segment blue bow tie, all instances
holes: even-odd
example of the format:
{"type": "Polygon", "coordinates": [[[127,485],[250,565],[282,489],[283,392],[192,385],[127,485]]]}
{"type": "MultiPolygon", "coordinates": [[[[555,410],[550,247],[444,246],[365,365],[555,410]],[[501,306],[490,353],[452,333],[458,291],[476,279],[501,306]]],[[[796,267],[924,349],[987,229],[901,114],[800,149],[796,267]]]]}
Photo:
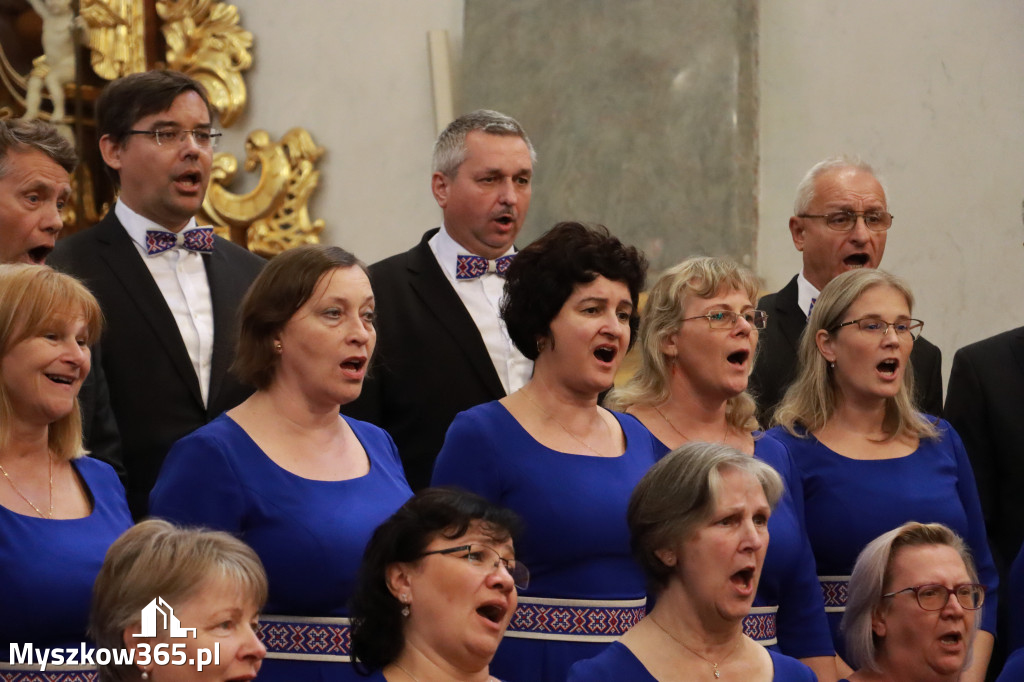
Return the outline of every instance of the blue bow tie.
{"type": "MultiPolygon", "coordinates": [[[[479,278],[488,272],[490,261],[484,257],[473,255],[457,255],[456,280],[469,280],[479,278]]],[[[510,254],[498,258],[494,261],[495,267],[495,273],[503,278],[507,270],[513,259],[515,254],[510,254]]]]}
{"type": "MultiPolygon", "coordinates": [[[[198,227],[182,232],[183,240],[181,246],[187,250],[202,253],[212,253],[214,248],[213,227],[198,227]]],[[[159,230],[147,230],[146,238],[147,255],[155,255],[169,250],[178,246],[178,235],[172,232],[159,230]]]]}

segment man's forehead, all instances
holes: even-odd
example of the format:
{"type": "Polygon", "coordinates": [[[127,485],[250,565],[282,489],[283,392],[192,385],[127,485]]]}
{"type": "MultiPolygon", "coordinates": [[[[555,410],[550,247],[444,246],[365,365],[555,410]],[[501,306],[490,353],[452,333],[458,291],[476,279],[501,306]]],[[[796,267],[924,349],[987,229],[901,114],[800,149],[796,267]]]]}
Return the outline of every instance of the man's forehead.
{"type": "Polygon", "coordinates": [[[194,99],[197,106],[194,107],[197,111],[201,109],[202,113],[199,122],[194,124],[203,127],[210,127],[212,123],[209,110],[198,93],[190,90],[178,95],[167,108],[161,111],[148,113],[141,116],[133,123],[133,127],[144,121],[157,124],[167,124],[172,125],[182,123],[181,118],[189,106],[189,102],[194,99]]]}
{"type": "Polygon", "coordinates": [[[70,175],[66,169],[41,150],[30,148],[28,149],[10,149],[3,159],[3,163],[6,167],[5,177],[8,176],[19,185],[36,185],[41,186],[68,185],[70,181],[70,175]]]}
{"type": "Polygon", "coordinates": [[[881,184],[872,173],[855,167],[845,167],[826,171],[817,177],[814,184],[814,193],[813,200],[823,202],[842,200],[854,197],[871,198],[879,200],[884,206],[886,202],[885,194],[881,184]]]}

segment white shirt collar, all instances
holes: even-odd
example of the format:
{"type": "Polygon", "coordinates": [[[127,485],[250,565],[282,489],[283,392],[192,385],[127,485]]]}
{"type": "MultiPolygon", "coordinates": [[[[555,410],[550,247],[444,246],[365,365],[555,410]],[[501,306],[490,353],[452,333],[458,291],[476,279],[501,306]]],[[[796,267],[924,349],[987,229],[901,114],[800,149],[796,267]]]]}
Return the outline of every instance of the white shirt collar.
{"type": "MultiPolygon", "coordinates": [[[[429,240],[429,244],[435,255],[439,264],[453,281],[456,279],[457,265],[457,255],[471,254],[468,250],[455,241],[447,232],[446,228],[443,224],[437,234],[429,240]]],[[[514,245],[510,245],[508,249],[502,256],[515,253],[514,245]]]]}
{"type": "MultiPolygon", "coordinates": [[[[131,238],[145,253],[146,249],[146,231],[153,230],[169,232],[171,231],[137,213],[119,199],[114,206],[115,214],[131,238]]],[[[189,221],[177,234],[181,235],[185,230],[196,227],[196,220],[193,216],[189,221]]]]}
{"type": "Polygon", "coordinates": [[[820,291],[809,282],[804,275],[803,271],[797,276],[798,296],[798,305],[807,317],[809,316],[813,301],[820,295],[820,291]]]}

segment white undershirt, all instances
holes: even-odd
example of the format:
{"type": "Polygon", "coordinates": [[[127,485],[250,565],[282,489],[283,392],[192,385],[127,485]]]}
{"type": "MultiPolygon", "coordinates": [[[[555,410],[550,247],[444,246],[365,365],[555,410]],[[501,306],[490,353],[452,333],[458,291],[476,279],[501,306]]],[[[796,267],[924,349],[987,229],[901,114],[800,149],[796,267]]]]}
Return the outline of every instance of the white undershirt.
{"type": "MultiPolygon", "coordinates": [[[[169,231],[135,212],[119,199],[114,208],[116,216],[129,234],[164,298],[174,318],[198,378],[204,403],[208,405],[214,330],[214,325],[210,290],[202,254],[180,248],[175,248],[150,256],[146,255],[146,231],[151,230],[169,231]]],[[[193,217],[178,234],[179,243],[183,232],[196,226],[196,221],[193,217]]]]}
{"type": "MultiPolygon", "coordinates": [[[[494,262],[490,262],[488,272],[479,278],[468,280],[456,280],[457,255],[470,253],[451,238],[443,227],[429,240],[428,244],[446,276],[480,331],[489,355],[504,389],[508,395],[519,389],[531,378],[534,363],[521,354],[509,338],[505,325],[499,314],[499,307],[505,280],[494,272],[494,262]]],[[[510,247],[504,255],[514,254],[514,247],[510,247]]]]}
{"type": "Polygon", "coordinates": [[[820,291],[809,282],[801,271],[797,278],[798,294],[798,305],[804,313],[806,317],[809,317],[813,301],[820,295],[820,291]]]}

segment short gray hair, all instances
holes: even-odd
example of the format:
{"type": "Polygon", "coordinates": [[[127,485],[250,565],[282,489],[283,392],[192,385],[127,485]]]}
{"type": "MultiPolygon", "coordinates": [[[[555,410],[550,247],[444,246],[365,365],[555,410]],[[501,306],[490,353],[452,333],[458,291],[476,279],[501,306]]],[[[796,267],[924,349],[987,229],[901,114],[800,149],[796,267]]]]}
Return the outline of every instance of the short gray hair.
{"type": "Polygon", "coordinates": [[[805,175],[798,185],[794,205],[794,217],[806,213],[814,199],[815,185],[817,178],[828,172],[841,169],[852,168],[872,175],[882,187],[883,194],[888,197],[882,180],[872,166],[856,155],[837,154],[828,157],[814,165],[805,175]]]}
{"type": "MultiPolygon", "coordinates": [[[[881,606],[883,595],[889,590],[893,562],[898,552],[904,548],[940,545],[950,547],[956,551],[964,563],[971,581],[978,582],[977,572],[971,555],[962,538],[945,525],[937,523],[924,524],[916,522],[909,522],[880,536],[866,545],[857,558],[849,584],[848,599],[841,625],[844,635],[848,662],[855,670],[866,669],[881,673],[876,660],[880,642],[873,632],[872,619],[875,609],[881,606]]],[[[981,617],[980,609],[973,624],[976,629],[981,617]]]]}
{"type": "Polygon", "coordinates": [[[690,536],[698,526],[713,515],[722,483],[721,473],[728,470],[738,470],[753,476],[761,486],[770,507],[774,509],[784,490],[782,479],[771,466],[730,446],[717,443],[688,442],[666,455],[645,474],[632,493],[627,512],[627,522],[630,530],[632,553],[644,571],[651,586],[659,593],[667,584],[672,568],[664,564],[655,552],[690,536]]]}
{"type": "MultiPolygon", "coordinates": [[[[89,627],[91,636],[98,647],[117,649],[124,647],[123,634],[126,629],[140,622],[142,609],[158,595],[169,602],[185,601],[203,587],[208,579],[223,576],[237,584],[243,594],[261,609],[267,598],[267,578],[258,556],[247,544],[227,533],[205,529],[179,528],[164,520],[148,519],[127,530],[109,549],[94,585],[89,627]]],[[[137,667],[112,663],[100,666],[99,681],[104,682],[120,682],[137,679],[137,667]]]]}
{"type": "Polygon", "coordinates": [[[39,119],[27,121],[18,118],[17,120],[0,121],[0,177],[5,176],[8,171],[8,155],[10,151],[21,152],[35,150],[40,151],[66,170],[70,175],[78,164],[78,156],[72,144],[58,132],[57,127],[39,119]]]}
{"type": "Polygon", "coordinates": [[[435,143],[433,151],[433,172],[439,172],[450,178],[454,177],[466,156],[466,137],[470,132],[479,131],[493,135],[516,136],[522,139],[527,146],[532,163],[536,163],[536,153],[530,140],[522,126],[514,119],[497,111],[480,109],[461,116],[452,121],[442,132],[435,143]]]}

